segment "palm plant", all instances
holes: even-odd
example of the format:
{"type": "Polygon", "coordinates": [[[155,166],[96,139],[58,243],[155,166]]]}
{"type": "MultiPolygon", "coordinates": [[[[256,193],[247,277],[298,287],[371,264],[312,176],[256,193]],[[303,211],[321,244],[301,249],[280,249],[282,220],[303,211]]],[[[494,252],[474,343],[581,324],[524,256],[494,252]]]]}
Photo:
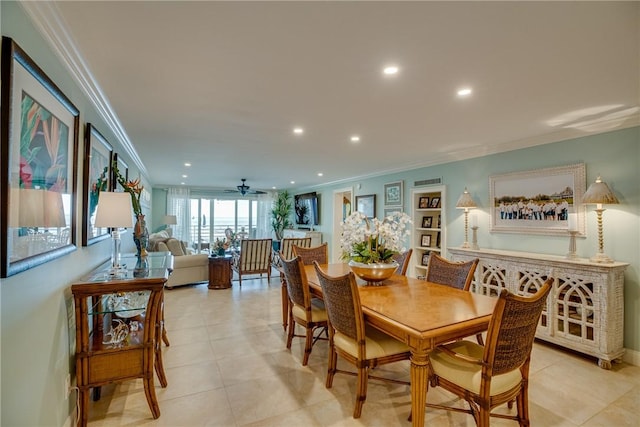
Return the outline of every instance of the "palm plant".
{"type": "Polygon", "coordinates": [[[277,197],[274,201],[271,213],[272,217],[271,224],[277,240],[282,240],[284,230],[292,225],[290,218],[292,207],[291,195],[286,190],[278,192],[277,197]]]}

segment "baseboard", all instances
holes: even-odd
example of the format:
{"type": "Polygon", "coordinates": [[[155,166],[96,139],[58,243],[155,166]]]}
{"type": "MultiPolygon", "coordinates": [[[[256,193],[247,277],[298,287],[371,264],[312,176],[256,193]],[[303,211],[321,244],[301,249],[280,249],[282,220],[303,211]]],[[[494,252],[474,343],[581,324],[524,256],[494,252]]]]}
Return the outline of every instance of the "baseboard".
{"type": "Polygon", "coordinates": [[[640,351],[631,350],[629,349],[625,349],[625,352],[622,358],[622,360],[626,363],[636,366],[640,366],[640,351]]]}

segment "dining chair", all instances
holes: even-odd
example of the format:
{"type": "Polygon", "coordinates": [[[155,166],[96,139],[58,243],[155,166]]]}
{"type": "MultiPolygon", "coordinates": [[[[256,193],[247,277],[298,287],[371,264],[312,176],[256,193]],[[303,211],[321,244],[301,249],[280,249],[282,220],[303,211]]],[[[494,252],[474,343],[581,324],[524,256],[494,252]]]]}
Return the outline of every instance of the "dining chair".
{"type": "Polygon", "coordinates": [[[506,289],[502,290],[492,315],[487,334],[487,343],[483,346],[467,340],[458,341],[436,347],[429,355],[430,372],[429,377],[431,386],[439,386],[467,401],[471,409],[432,404],[426,406],[472,414],[478,427],[488,427],[490,423],[490,416],[515,420],[522,426],[530,426],[528,407],[528,382],[531,351],[538,323],[554,279],[549,277],[536,293],[530,297],[519,296],[511,293],[506,289]],[[500,405],[511,402],[516,399],[517,415],[492,414],[491,410],[500,405]]]}
{"type": "Polygon", "coordinates": [[[240,287],[242,284],[242,276],[252,274],[260,274],[260,278],[265,272],[270,282],[271,272],[271,263],[272,239],[245,239],[240,242],[240,253],[235,255],[233,260],[232,267],[238,274],[240,287]]]}
{"type": "Polygon", "coordinates": [[[321,337],[322,333],[327,333],[327,313],[323,301],[317,298],[312,299],[305,269],[300,256],[298,256],[290,260],[281,260],[282,269],[286,280],[286,284],[290,301],[290,306],[288,324],[287,349],[291,349],[292,339],[295,337],[302,337],[306,338],[302,365],[306,367],[314,344],[320,339],[326,339],[321,337]],[[296,323],[305,328],[305,335],[299,335],[295,334],[296,323]],[[314,336],[314,333],[319,330],[318,334],[314,336]]]}
{"type": "Polygon", "coordinates": [[[430,252],[426,275],[426,280],[432,282],[449,286],[464,290],[469,290],[479,259],[477,258],[473,260],[465,262],[453,262],[448,260],[434,252],[430,252]]]}
{"type": "Polygon", "coordinates": [[[393,256],[393,260],[397,262],[399,265],[395,273],[399,275],[406,275],[406,273],[413,250],[411,247],[410,249],[404,252],[397,254],[393,256]]]}
{"type": "Polygon", "coordinates": [[[311,247],[311,237],[305,237],[303,238],[283,238],[280,243],[280,251],[274,251],[272,257],[272,264],[275,269],[279,271],[281,282],[281,300],[282,304],[283,328],[286,332],[290,308],[285,276],[282,270],[282,260],[289,260],[294,258],[293,247],[295,245],[305,248],[311,247]]]}
{"type": "Polygon", "coordinates": [[[326,383],[326,388],[331,388],[335,373],[344,373],[357,376],[357,385],[356,400],[353,417],[359,418],[366,398],[368,379],[376,379],[396,383],[409,385],[409,382],[395,379],[378,377],[370,374],[370,370],[378,366],[409,359],[410,351],[406,344],[372,327],[365,324],[355,275],[351,272],[345,275],[333,277],[326,274],[320,267],[318,261],[313,262],[322,289],[323,297],[328,317],[329,333],[329,359],[326,383]],[[356,373],[337,369],[337,355],[358,368],[356,373]]]}
{"type": "MultiPolygon", "coordinates": [[[[426,275],[427,281],[449,286],[462,290],[469,291],[477,265],[480,262],[478,258],[465,262],[453,262],[446,259],[431,251],[429,258],[426,275]]],[[[483,345],[483,337],[481,333],[477,333],[476,338],[478,344],[483,345]]]]}
{"type": "Polygon", "coordinates": [[[304,265],[311,265],[315,260],[320,264],[328,264],[328,245],[326,242],[318,246],[313,247],[305,248],[295,245],[293,247],[293,254],[302,258],[304,265]]]}

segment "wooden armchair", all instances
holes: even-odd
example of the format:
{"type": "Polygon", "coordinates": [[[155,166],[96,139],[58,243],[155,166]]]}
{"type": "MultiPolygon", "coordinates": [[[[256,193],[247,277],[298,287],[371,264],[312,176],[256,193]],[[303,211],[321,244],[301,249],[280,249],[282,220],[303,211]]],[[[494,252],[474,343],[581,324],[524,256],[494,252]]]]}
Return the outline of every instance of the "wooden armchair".
{"type": "Polygon", "coordinates": [[[271,263],[272,239],[246,239],[241,241],[240,248],[240,253],[234,258],[232,266],[233,270],[237,272],[239,280],[240,287],[242,283],[242,275],[259,274],[261,278],[263,273],[267,274],[268,281],[270,281],[271,273],[271,263]]]}
{"type": "Polygon", "coordinates": [[[311,297],[309,286],[305,269],[300,257],[299,256],[292,259],[282,261],[282,268],[287,280],[285,280],[291,305],[289,312],[289,325],[287,341],[287,348],[290,349],[293,337],[302,337],[306,338],[304,353],[302,363],[303,367],[307,365],[313,346],[318,339],[322,339],[321,334],[327,330],[327,314],[323,303],[321,299],[311,297]],[[295,334],[296,323],[306,329],[305,335],[299,335],[295,334]],[[314,337],[314,332],[319,329],[319,333],[314,337]]]}
{"type": "Polygon", "coordinates": [[[289,299],[286,281],[282,266],[282,261],[286,261],[295,258],[293,250],[294,245],[305,248],[311,247],[311,237],[305,237],[303,238],[285,238],[281,240],[280,251],[273,253],[272,265],[280,272],[281,286],[282,284],[281,292],[283,327],[286,332],[287,328],[288,320],[290,310],[289,303],[289,299]]]}
{"type": "Polygon", "coordinates": [[[393,260],[397,262],[399,265],[395,273],[399,275],[406,275],[406,273],[413,250],[414,249],[410,249],[406,251],[398,254],[393,257],[393,260]]]}
{"type": "Polygon", "coordinates": [[[490,416],[517,420],[520,426],[529,426],[528,401],[528,380],[531,351],[538,323],[554,278],[549,278],[533,297],[523,297],[512,294],[506,290],[502,290],[492,316],[488,329],[486,346],[482,346],[467,340],[459,341],[437,347],[429,354],[430,382],[433,386],[439,386],[469,402],[470,409],[454,408],[441,405],[428,404],[426,406],[472,414],[478,427],[490,427],[490,416]],[[517,403],[517,415],[491,414],[492,409],[505,403],[510,403],[514,398],[517,403]]]}
{"type": "Polygon", "coordinates": [[[359,418],[366,398],[368,378],[409,385],[408,382],[370,375],[370,370],[381,365],[410,359],[410,351],[406,344],[376,329],[365,324],[358,288],[353,271],[343,276],[332,277],[327,275],[320,267],[318,263],[314,262],[315,269],[322,289],[324,302],[328,317],[329,329],[329,358],[326,387],[331,389],[335,373],[339,372],[357,376],[358,381],[353,418],[359,418]],[[357,374],[337,369],[337,355],[357,367],[357,374]]]}
{"type": "Polygon", "coordinates": [[[318,246],[306,248],[294,245],[293,250],[294,255],[301,257],[304,265],[312,265],[315,260],[320,264],[328,264],[328,245],[326,242],[318,246]]]}

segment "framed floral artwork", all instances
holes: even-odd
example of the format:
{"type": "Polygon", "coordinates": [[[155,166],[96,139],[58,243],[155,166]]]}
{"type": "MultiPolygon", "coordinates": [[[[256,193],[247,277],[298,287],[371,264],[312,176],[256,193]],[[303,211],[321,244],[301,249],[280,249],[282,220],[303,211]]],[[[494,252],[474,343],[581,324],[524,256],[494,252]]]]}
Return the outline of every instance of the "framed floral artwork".
{"type": "Polygon", "coordinates": [[[83,199],[83,219],[82,242],[83,246],[88,246],[109,237],[109,232],[108,228],[95,227],[95,215],[100,193],[111,189],[111,183],[112,171],[111,164],[113,156],[113,148],[96,128],[92,124],[87,123],[85,133],[85,146],[83,176],[83,184],[84,188],[83,199]]]}
{"type": "Polygon", "coordinates": [[[2,174],[0,181],[0,192],[3,196],[3,201],[0,205],[0,213],[2,232],[0,236],[0,277],[8,277],[64,255],[76,249],[76,194],[79,122],[79,111],[47,75],[11,38],[2,37],[1,79],[2,104],[0,118],[0,158],[2,174]]]}
{"type": "Polygon", "coordinates": [[[385,207],[390,206],[397,206],[401,207],[403,204],[403,181],[398,181],[390,183],[384,185],[384,203],[385,207]]]}
{"type": "Polygon", "coordinates": [[[357,208],[356,210],[366,215],[367,218],[375,218],[375,214],[376,194],[371,194],[373,195],[356,196],[356,204],[357,208]]]}
{"type": "Polygon", "coordinates": [[[580,202],[585,191],[586,179],[585,164],[571,165],[489,176],[490,208],[490,232],[497,232],[552,235],[567,235],[569,212],[577,212],[577,225],[579,234],[584,235],[586,210],[584,205],[580,202]]]}

